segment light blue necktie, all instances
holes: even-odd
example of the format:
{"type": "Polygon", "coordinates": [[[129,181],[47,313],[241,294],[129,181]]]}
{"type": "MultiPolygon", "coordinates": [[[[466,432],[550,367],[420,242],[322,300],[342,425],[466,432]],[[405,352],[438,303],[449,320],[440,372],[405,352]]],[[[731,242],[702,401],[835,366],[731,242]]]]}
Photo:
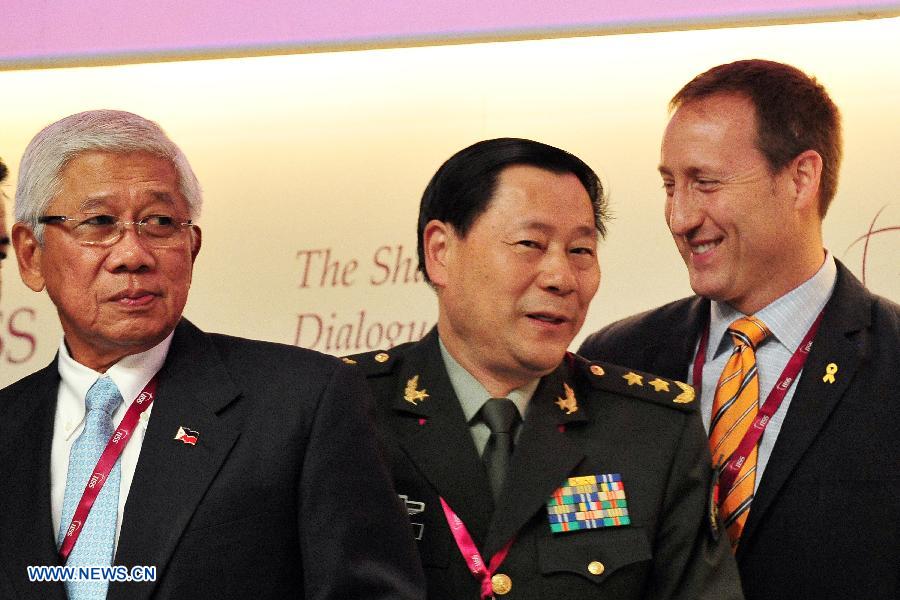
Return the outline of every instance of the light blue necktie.
{"type": "MultiPolygon", "coordinates": [[[[60,547],[90,477],[101,455],[113,433],[112,415],[123,399],[115,383],[106,375],[96,381],[87,393],[85,401],[87,410],[83,432],[73,444],[70,456],[57,546],[60,547]]],[[[120,461],[117,460],[93,505],[78,539],[67,560],[67,566],[108,566],[112,564],[121,473],[120,461]]],[[[102,600],[106,598],[108,581],[72,581],[65,583],[69,600],[102,600]]]]}

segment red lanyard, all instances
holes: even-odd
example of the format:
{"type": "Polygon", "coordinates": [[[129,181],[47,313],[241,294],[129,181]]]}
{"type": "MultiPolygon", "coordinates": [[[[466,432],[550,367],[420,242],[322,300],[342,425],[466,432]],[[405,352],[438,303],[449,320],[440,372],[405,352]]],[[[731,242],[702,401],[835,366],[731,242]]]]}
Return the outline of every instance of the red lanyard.
{"type": "Polygon", "coordinates": [[[152,404],[156,392],[157,380],[155,375],[147,384],[132,403],[115,432],[112,436],[98,461],[93,473],[89,479],[69,526],[59,552],[60,556],[65,562],[78,538],[89,513],[108,476],[122,452],[136,425],[141,414],[152,404]]]}
{"type": "MultiPolygon", "coordinates": [[[[742,466],[756,446],[771,418],[780,406],[792,384],[801,370],[811,350],[814,338],[824,313],[824,308],[815,320],[798,347],[789,360],[778,381],[771,390],[764,403],[759,409],[756,417],[721,472],[719,481],[720,491],[719,498],[724,500],[733,485],[742,466]]],[[[709,338],[709,325],[702,335],[693,367],[693,384],[698,393],[702,393],[702,370],[705,364],[706,354],[709,338]]],[[[718,460],[713,456],[714,463],[718,460]]]]}
{"type": "Polygon", "coordinates": [[[491,558],[489,564],[485,564],[481,555],[463,522],[449,506],[442,496],[440,500],[446,519],[459,550],[471,573],[481,583],[481,600],[493,598],[492,579],[493,575],[505,559],[514,540],[510,539],[502,549],[491,558]]]}

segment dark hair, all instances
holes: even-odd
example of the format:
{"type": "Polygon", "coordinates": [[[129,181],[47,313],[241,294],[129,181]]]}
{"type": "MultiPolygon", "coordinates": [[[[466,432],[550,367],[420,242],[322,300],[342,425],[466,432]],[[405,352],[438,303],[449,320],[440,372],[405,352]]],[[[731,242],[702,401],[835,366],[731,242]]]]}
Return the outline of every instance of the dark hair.
{"type": "Polygon", "coordinates": [[[1,159],[0,160],[0,182],[4,181],[8,173],[8,169],[1,159]]]}
{"type": "Polygon", "coordinates": [[[515,165],[530,165],[558,174],[571,173],[577,177],[587,192],[593,208],[595,226],[601,238],[606,236],[607,200],[598,176],[587,164],[573,154],[552,146],[531,140],[518,138],[497,138],[476,143],[454,154],[439,168],[428,184],[421,199],[417,232],[419,269],[424,274],[426,281],[430,281],[425,265],[423,234],[426,224],[435,219],[451,225],[457,234],[464,238],[478,217],[487,209],[495,191],[500,173],[506,168],[515,165]]]}
{"type": "Polygon", "coordinates": [[[771,172],[776,173],[802,152],[811,149],[819,153],[823,162],[820,190],[819,207],[820,216],[824,217],[836,192],[842,152],[841,115],[823,85],[793,66],[768,60],[752,59],[717,66],[699,75],[683,87],[671,100],[669,109],[674,110],[687,103],[721,93],[735,93],[747,97],[754,106],[757,125],[757,146],[766,158],[771,172]]]}

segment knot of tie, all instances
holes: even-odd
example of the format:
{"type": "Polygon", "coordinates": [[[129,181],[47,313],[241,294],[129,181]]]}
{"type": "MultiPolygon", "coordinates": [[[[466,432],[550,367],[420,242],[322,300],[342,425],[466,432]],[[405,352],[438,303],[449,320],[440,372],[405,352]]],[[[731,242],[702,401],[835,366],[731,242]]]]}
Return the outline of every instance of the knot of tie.
{"type": "Polygon", "coordinates": [[[481,415],[483,420],[494,434],[506,434],[511,433],[520,416],[517,408],[513,402],[506,398],[490,398],[483,406],[481,410],[481,415]]]}
{"type": "Polygon", "coordinates": [[[123,400],[120,391],[110,377],[105,376],[98,379],[87,392],[85,400],[86,407],[89,412],[99,410],[104,412],[111,416],[123,400]]]}
{"type": "Polygon", "coordinates": [[[766,339],[770,333],[764,322],[753,316],[748,316],[737,319],[729,326],[728,331],[732,337],[733,341],[736,346],[748,346],[755,350],[762,341],[766,339]]]}

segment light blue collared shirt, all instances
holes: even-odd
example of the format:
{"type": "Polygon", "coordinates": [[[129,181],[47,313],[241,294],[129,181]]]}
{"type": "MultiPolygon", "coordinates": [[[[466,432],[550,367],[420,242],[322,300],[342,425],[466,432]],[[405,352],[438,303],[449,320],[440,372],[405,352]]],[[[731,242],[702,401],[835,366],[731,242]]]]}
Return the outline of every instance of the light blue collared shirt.
{"type": "MultiPolygon", "coordinates": [[[[771,334],[756,350],[759,383],[760,405],[765,401],[793,354],[832,295],[837,275],[837,269],[833,256],[828,251],[823,264],[813,277],[754,314],[767,326],[771,334]]],[[[718,380],[729,358],[733,344],[727,330],[731,323],[745,315],[724,302],[713,301],[711,305],[709,342],[702,374],[701,411],[704,427],[709,430],[713,401],[718,380]]],[[[792,383],[781,404],[770,420],[759,442],[756,477],[754,491],[755,493],[790,405],[798,381],[802,375],[802,370],[792,383]]],[[[693,360],[688,375],[689,382],[693,380],[693,360]]]]}

